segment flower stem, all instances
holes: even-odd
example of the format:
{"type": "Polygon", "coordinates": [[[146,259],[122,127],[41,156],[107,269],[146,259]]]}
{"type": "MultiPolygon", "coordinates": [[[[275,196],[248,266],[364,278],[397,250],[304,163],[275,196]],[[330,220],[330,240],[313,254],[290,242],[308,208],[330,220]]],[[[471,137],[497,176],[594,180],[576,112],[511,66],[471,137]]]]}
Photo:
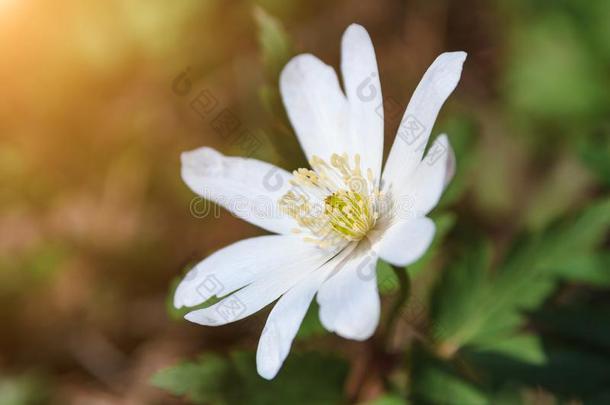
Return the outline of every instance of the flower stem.
{"type": "Polygon", "coordinates": [[[390,345],[393,334],[402,309],[408,300],[411,285],[408,273],[406,268],[394,266],[392,264],[392,268],[399,281],[399,292],[394,304],[389,313],[386,328],[386,334],[385,338],[386,348],[390,345]]]}

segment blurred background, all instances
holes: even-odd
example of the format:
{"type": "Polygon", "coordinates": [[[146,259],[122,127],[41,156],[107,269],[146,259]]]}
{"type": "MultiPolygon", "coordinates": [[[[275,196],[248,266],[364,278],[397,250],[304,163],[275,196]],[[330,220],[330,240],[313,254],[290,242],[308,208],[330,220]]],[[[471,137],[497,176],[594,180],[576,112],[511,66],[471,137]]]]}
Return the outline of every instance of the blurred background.
{"type": "Polygon", "coordinates": [[[481,0],[251,1],[187,0],[27,1],[1,0],[0,5],[0,291],[0,404],[338,403],[365,402],[380,404],[610,404],[610,261],[608,233],[610,218],[610,4],[607,0],[517,1],[486,2],[481,0]],[[384,313],[379,333],[369,342],[350,342],[324,332],[312,307],[284,369],[272,384],[256,377],[253,353],[268,310],[231,326],[207,329],[186,322],[167,304],[173,288],[186,269],[218,248],[262,232],[220,209],[209,210],[180,180],[179,152],[208,144],[227,154],[259,158],[293,170],[304,161],[277,95],[278,72],[291,56],[307,51],[338,68],[341,34],[352,21],[366,26],[375,44],[386,108],[385,153],[389,150],[406,103],[426,68],[441,51],[464,50],[469,54],[459,86],[442,111],[432,136],[446,130],[457,154],[458,173],[433,216],[439,228],[432,250],[408,271],[412,279],[411,298],[396,319],[387,313],[397,298],[397,283],[387,266],[378,266],[384,313]]]}

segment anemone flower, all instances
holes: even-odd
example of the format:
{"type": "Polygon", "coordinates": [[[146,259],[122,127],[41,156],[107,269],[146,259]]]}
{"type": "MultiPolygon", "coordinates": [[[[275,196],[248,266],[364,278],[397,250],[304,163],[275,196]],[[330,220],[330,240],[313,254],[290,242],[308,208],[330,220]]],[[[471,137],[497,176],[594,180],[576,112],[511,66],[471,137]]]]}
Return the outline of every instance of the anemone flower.
{"type": "Polygon", "coordinates": [[[177,286],[174,298],[175,307],[195,307],[216,296],[220,300],[208,307],[192,309],[184,318],[200,325],[219,326],[245,318],[275,301],[259,341],[256,358],[258,374],[267,379],[274,378],[287,356],[300,325],[313,299],[317,299],[321,323],[328,330],[348,339],[365,340],[375,332],[380,316],[380,302],[375,271],[378,257],[396,266],[406,266],[420,258],[430,245],[436,226],[426,215],[433,209],[454,172],[455,159],[446,135],[439,135],[424,155],[431,130],[441,107],[458,83],[466,54],[462,52],[442,53],[431,65],[416,88],[406,109],[388,158],[382,171],[384,128],[382,97],[374,48],[366,29],[355,24],[348,27],[342,38],[341,51],[342,89],[334,69],[310,54],[297,55],[287,64],[280,75],[280,92],[290,120],[311,166],[291,173],[256,159],[225,156],[211,148],[203,147],[182,154],[182,178],[194,192],[224,207],[237,216],[274,234],[242,240],[216,252],[195,266],[177,286]]]}

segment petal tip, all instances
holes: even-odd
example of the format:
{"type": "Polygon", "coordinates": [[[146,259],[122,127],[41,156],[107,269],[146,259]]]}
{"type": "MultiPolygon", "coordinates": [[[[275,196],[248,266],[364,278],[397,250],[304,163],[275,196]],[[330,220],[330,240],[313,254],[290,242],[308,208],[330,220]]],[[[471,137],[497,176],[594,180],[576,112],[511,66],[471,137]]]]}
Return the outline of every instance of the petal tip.
{"type": "Polygon", "coordinates": [[[461,71],[462,66],[465,61],[467,56],[466,52],[462,51],[456,51],[454,52],[447,52],[442,54],[438,56],[437,60],[434,62],[440,62],[439,66],[443,66],[446,69],[460,69],[461,71]]]}
{"type": "Polygon", "coordinates": [[[357,23],[351,23],[346,29],[344,33],[344,36],[351,34],[366,34],[368,37],[368,33],[366,29],[361,25],[357,23]]]}
{"type": "Polygon", "coordinates": [[[446,52],[441,54],[440,56],[436,59],[445,61],[447,63],[452,63],[460,65],[462,65],[465,61],[467,57],[467,53],[464,51],[453,51],[451,52],[446,52]]]}
{"type": "Polygon", "coordinates": [[[221,169],[223,155],[212,148],[206,147],[202,147],[189,151],[181,152],[181,161],[183,180],[187,175],[198,176],[217,175],[221,169]]]}
{"type": "Polygon", "coordinates": [[[203,316],[202,316],[201,312],[205,310],[195,310],[184,315],[184,319],[190,322],[198,324],[204,326],[213,326],[213,324],[209,318],[207,323],[206,321],[207,317],[203,316]]]}
{"type": "Polygon", "coordinates": [[[193,316],[193,312],[190,312],[184,315],[184,319],[187,320],[191,322],[196,322],[194,321],[195,317],[193,316]]]}
{"type": "Polygon", "coordinates": [[[462,51],[456,52],[447,52],[438,56],[429,69],[426,74],[429,75],[435,89],[441,94],[450,94],[455,88],[461,76],[463,68],[463,64],[466,58],[466,53],[462,51]]]}
{"type": "Polygon", "coordinates": [[[264,379],[269,381],[274,379],[277,375],[279,371],[279,367],[264,367],[260,365],[257,362],[257,373],[264,379]]]}
{"type": "Polygon", "coordinates": [[[309,53],[304,53],[295,56],[287,62],[281,71],[279,77],[279,83],[280,91],[284,97],[288,90],[296,84],[301,83],[310,71],[315,73],[316,65],[320,65],[324,66],[326,65],[315,56],[309,53]]]}
{"type": "Polygon", "coordinates": [[[463,62],[466,60],[467,56],[467,52],[463,51],[453,51],[455,52],[450,52],[455,55],[456,59],[457,59],[463,62]]]}
{"type": "Polygon", "coordinates": [[[441,143],[446,146],[450,145],[449,144],[449,140],[448,137],[446,133],[443,133],[438,136],[436,141],[441,143]]]}
{"type": "Polygon", "coordinates": [[[180,298],[175,294],[173,298],[173,307],[176,309],[181,309],[184,305],[184,304],[180,298]]]}
{"type": "Polygon", "coordinates": [[[372,40],[367,30],[363,26],[356,23],[352,23],[345,30],[341,40],[342,52],[346,52],[346,49],[353,49],[351,50],[363,48],[365,49],[369,48],[373,48],[372,40]]]}

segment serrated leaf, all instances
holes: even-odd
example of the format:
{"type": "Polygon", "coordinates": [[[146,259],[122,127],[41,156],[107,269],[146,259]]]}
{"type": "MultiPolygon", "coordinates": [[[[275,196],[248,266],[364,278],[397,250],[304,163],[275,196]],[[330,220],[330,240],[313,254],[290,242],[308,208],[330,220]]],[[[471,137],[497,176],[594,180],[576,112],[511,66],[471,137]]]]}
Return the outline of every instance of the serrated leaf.
{"type": "MultiPolygon", "coordinates": [[[[586,209],[578,216],[554,225],[544,232],[519,239],[505,260],[499,264],[495,272],[488,272],[484,243],[471,244],[461,258],[445,270],[434,300],[433,323],[436,337],[440,342],[440,351],[450,355],[466,344],[483,349],[490,350],[495,347],[522,360],[536,353],[506,351],[507,346],[515,337],[524,321],[524,311],[536,310],[553,291],[561,273],[554,270],[562,268],[570,258],[591,254],[603,240],[610,225],[610,200],[602,200],[586,209]]],[[[535,356],[529,360],[541,360],[535,356]]]]}
{"type": "Polygon", "coordinates": [[[552,269],[563,265],[566,260],[592,252],[605,238],[610,227],[610,197],[593,204],[574,219],[565,220],[550,227],[542,236],[535,247],[543,253],[533,253],[535,268],[552,269]]]}
{"type": "Polygon", "coordinates": [[[544,349],[538,336],[530,334],[516,334],[502,339],[495,338],[489,342],[477,344],[477,350],[483,353],[490,351],[506,355],[512,358],[531,364],[544,364],[546,360],[544,349]]]}
{"type": "Polygon", "coordinates": [[[582,256],[575,256],[566,260],[562,263],[554,266],[553,271],[557,276],[564,280],[568,281],[588,284],[601,287],[610,287],[610,253],[606,252],[596,254],[589,254],[582,256]]]}

